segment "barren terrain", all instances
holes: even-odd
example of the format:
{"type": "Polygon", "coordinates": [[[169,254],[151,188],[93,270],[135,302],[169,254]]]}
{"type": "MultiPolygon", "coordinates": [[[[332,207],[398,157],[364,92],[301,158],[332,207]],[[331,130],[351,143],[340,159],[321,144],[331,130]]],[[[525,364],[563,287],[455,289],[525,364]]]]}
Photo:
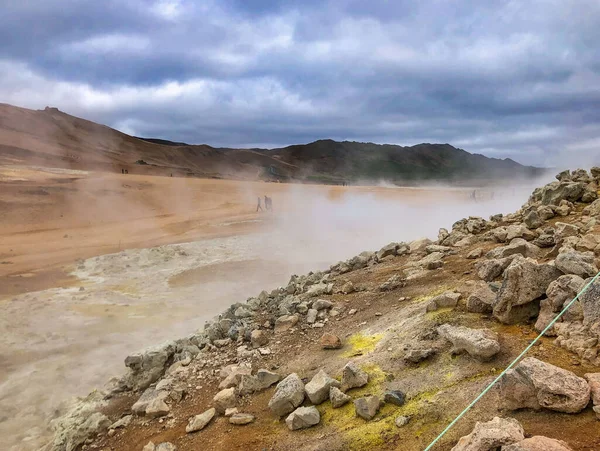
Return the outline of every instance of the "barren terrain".
{"type": "MultiPolygon", "coordinates": [[[[390,241],[434,235],[440,225],[448,226],[466,212],[496,211],[491,191],[477,191],[478,201],[471,200],[471,189],[408,189],[381,187],[331,187],[109,173],[12,165],[0,167],[0,204],[4,212],[0,219],[0,404],[4,413],[0,418],[1,448],[34,449],[48,438],[48,422],[63,401],[102,385],[111,375],[120,373],[124,356],[138,349],[192,332],[232,302],[239,302],[262,289],[282,285],[293,274],[321,268],[366,249],[374,249],[390,241]],[[274,212],[256,212],[257,197],[267,195],[273,198],[274,212]]],[[[494,201],[508,209],[522,201],[525,190],[496,192],[494,201]]]]}

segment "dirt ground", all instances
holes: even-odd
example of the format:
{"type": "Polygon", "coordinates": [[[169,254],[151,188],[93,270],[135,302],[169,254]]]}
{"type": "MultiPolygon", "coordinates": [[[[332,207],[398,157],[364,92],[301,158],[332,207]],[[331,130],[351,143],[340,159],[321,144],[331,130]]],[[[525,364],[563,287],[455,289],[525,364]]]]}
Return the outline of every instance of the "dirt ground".
{"type": "Polygon", "coordinates": [[[62,402],[73,396],[82,396],[122,371],[125,355],[165,340],[187,335],[230,304],[286,283],[290,275],[321,268],[366,250],[376,249],[392,241],[409,240],[424,236],[434,237],[440,226],[450,227],[453,221],[470,214],[486,215],[516,209],[531,191],[497,193],[492,203],[490,192],[478,192],[478,202],[470,200],[472,190],[439,188],[413,189],[381,186],[343,187],[134,175],[19,166],[0,166],[0,383],[0,449],[35,450],[49,435],[47,424],[60,410],[62,402]],[[274,212],[256,212],[257,197],[267,195],[273,198],[274,212]]]}

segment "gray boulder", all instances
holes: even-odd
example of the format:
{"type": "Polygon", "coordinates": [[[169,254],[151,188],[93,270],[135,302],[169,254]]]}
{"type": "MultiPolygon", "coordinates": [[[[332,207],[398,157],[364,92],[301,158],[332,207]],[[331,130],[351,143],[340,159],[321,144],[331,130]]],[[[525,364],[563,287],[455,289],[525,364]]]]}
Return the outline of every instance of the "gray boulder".
{"type": "Polygon", "coordinates": [[[351,400],[351,397],[342,392],[340,389],[334,386],[331,386],[329,396],[331,403],[333,408],[337,408],[341,407],[346,404],[351,400]]]}
{"type": "Polygon", "coordinates": [[[215,416],[217,412],[215,408],[211,408],[203,413],[195,416],[190,419],[186,428],[186,433],[191,433],[199,431],[205,428],[215,416]]]}
{"type": "Polygon", "coordinates": [[[369,395],[364,397],[359,398],[354,401],[355,411],[358,416],[368,421],[375,417],[380,407],[380,401],[378,397],[374,395],[369,395]]]}
{"type": "Polygon", "coordinates": [[[458,302],[461,297],[461,293],[451,291],[447,291],[435,297],[430,300],[426,308],[427,311],[432,311],[436,310],[440,308],[452,308],[457,306],[458,302]]]}
{"type": "Polygon", "coordinates": [[[280,382],[278,384],[274,395],[269,402],[268,405],[272,412],[277,416],[281,417],[290,413],[296,409],[304,401],[305,395],[305,389],[304,384],[296,373],[292,373],[280,382]]]}
{"type": "Polygon", "coordinates": [[[305,392],[312,404],[319,405],[328,399],[331,387],[339,387],[340,383],[336,380],[332,378],[324,371],[320,370],[312,379],[310,382],[305,385],[305,392]]]}
{"type": "Polygon", "coordinates": [[[533,436],[517,443],[502,447],[501,451],[573,451],[565,442],[541,436],[533,436]]]}
{"type": "Polygon", "coordinates": [[[168,342],[160,346],[148,349],[140,353],[133,354],[126,357],[124,365],[130,369],[130,373],[128,376],[128,385],[133,391],[144,390],[161,377],[164,373],[166,368],[176,349],[174,342],[168,342]]]}
{"type": "Polygon", "coordinates": [[[594,276],[598,273],[598,269],[595,265],[594,260],[594,255],[591,253],[582,253],[574,251],[568,251],[559,254],[556,259],[555,262],[556,267],[566,274],[574,274],[585,278],[594,276]]]}
{"type": "Polygon", "coordinates": [[[548,285],[562,275],[561,271],[554,266],[547,264],[539,264],[531,259],[518,258],[513,261],[505,271],[502,285],[498,293],[497,299],[493,309],[494,316],[500,321],[507,324],[512,324],[526,320],[537,315],[540,303],[534,302],[544,294],[548,285]]]}
{"type": "Polygon", "coordinates": [[[583,376],[588,382],[590,386],[592,399],[593,403],[593,409],[596,414],[597,418],[600,419],[600,373],[588,373],[583,376]]]}
{"type": "Polygon", "coordinates": [[[229,418],[229,422],[230,424],[239,425],[246,425],[252,423],[255,419],[255,418],[252,414],[244,413],[236,413],[229,418]]]}
{"type": "Polygon", "coordinates": [[[348,362],[344,367],[342,371],[341,390],[344,392],[352,388],[359,388],[364,386],[368,383],[369,377],[367,373],[361,369],[353,362],[348,362]]]}
{"type": "MultiPolygon", "coordinates": [[[[600,299],[600,280],[598,278],[580,294],[578,299],[581,304],[583,312],[583,323],[588,326],[600,321],[600,302],[597,301],[600,299]]],[[[588,281],[584,284],[587,285],[588,281]]]]}
{"type": "Polygon", "coordinates": [[[476,267],[478,277],[486,282],[490,282],[499,277],[504,271],[512,262],[517,255],[513,255],[507,258],[484,260],[479,262],[476,267]]]}
{"type": "Polygon", "coordinates": [[[507,372],[500,380],[500,392],[505,408],[512,410],[524,408],[539,409],[543,408],[555,411],[569,413],[577,413],[584,409],[589,403],[591,390],[586,380],[577,376],[571,372],[531,357],[524,359],[515,367],[507,372]]]}
{"type": "Polygon", "coordinates": [[[235,388],[231,388],[223,389],[214,396],[213,401],[215,407],[217,412],[223,415],[227,409],[234,407],[237,403],[237,398],[235,388]]]}
{"type": "Polygon", "coordinates": [[[495,248],[488,252],[485,256],[489,259],[500,259],[519,254],[526,257],[536,257],[540,255],[540,248],[532,244],[521,238],[515,238],[508,245],[495,248]]]}
{"type": "Polygon", "coordinates": [[[272,372],[265,369],[259,369],[256,374],[256,377],[260,385],[262,391],[263,390],[268,388],[276,383],[280,380],[280,376],[277,374],[272,372]]]}
{"type": "Polygon", "coordinates": [[[530,212],[525,215],[523,219],[525,224],[527,228],[532,229],[536,229],[542,226],[543,225],[543,221],[536,210],[531,210],[530,212]]]}
{"type": "Polygon", "coordinates": [[[574,202],[578,201],[584,193],[585,187],[584,183],[578,182],[553,182],[543,187],[541,191],[541,202],[545,205],[558,205],[563,200],[574,202]]]}
{"type": "Polygon", "coordinates": [[[437,331],[440,336],[451,342],[454,347],[453,353],[457,353],[466,352],[470,355],[482,361],[486,361],[491,359],[500,351],[500,347],[497,336],[493,331],[482,329],[470,329],[463,326],[454,326],[445,324],[438,327],[437,331]]]}
{"type": "Polygon", "coordinates": [[[312,406],[310,407],[300,407],[295,410],[287,417],[285,421],[287,425],[290,430],[296,430],[308,428],[317,425],[320,421],[320,414],[316,407],[312,406]]]}
{"type": "Polygon", "coordinates": [[[496,298],[496,294],[488,287],[490,286],[485,285],[474,290],[472,294],[468,297],[466,306],[468,311],[474,313],[491,313],[493,309],[493,305],[496,298]]]}
{"type": "Polygon", "coordinates": [[[472,432],[468,435],[461,438],[451,451],[496,451],[500,446],[508,445],[524,440],[524,432],[522,426],[517,420],[510,418],[502,418],[496,417],[492,420],[485,423],[477,422],[472,432]]]}

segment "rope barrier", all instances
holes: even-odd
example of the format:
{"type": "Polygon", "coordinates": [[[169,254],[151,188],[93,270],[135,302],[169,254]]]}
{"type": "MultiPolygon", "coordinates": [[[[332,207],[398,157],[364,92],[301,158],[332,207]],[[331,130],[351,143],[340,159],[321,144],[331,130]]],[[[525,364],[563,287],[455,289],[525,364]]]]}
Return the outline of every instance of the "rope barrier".
{"type": "Polygon", "coordinates": [[[600,275],[600,271],[567,305],[523,351],[510,363],[508,367],[504,370],[459,414],[434,440],[426,447],[424,451],[430,451],[433,447],[458,421],[501,379],[535,344],[578,299],[580,295],[584,293],[595,281],[600,275]]]}

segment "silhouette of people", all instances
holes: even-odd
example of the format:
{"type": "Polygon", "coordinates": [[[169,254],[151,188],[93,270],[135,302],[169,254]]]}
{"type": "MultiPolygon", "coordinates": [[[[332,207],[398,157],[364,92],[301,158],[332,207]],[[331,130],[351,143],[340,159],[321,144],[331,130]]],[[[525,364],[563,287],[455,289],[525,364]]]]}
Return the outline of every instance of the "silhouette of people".
{"type": "MultiPolygon", "coordinates": [[[[261,197],[258,197],[257,200],[257,207],[256,212],[261,211],[263,211],[261,204],[261,197]]],[[[266,209],[266,205],[265,203],[265,207],[266,209]]]]}
{"type": "Polygon", "coordinates": [[[272,211],[272,199],[269,197],[265,195],[264,197],[265,209],[271,211],[272,211]]]}
{"type": "Polygon", "coordinates": [[[123,168],[122,170],[122,174],[126,173],[125,172],[123,168]]]}

